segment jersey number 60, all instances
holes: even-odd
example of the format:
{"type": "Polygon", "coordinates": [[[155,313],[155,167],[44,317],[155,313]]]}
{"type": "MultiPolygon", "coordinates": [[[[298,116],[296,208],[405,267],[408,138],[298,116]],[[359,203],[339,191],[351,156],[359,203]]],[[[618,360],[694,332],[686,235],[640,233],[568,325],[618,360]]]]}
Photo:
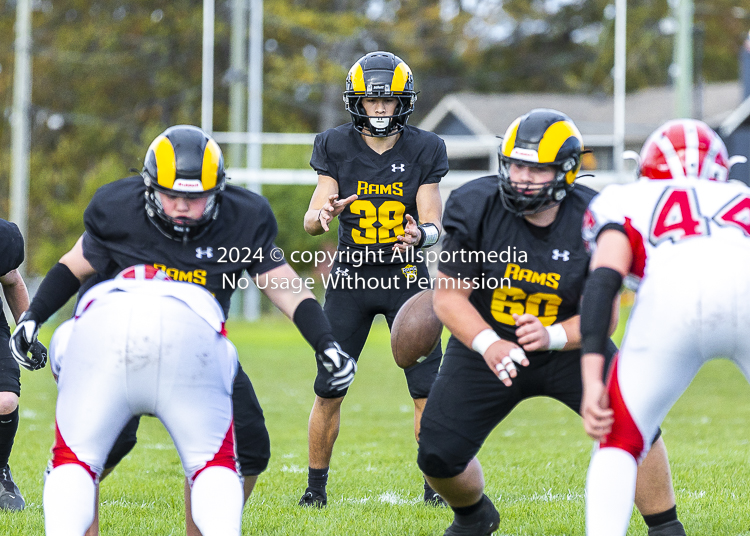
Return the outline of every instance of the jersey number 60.
{"type": "Polygon", "coordinates": [[[515,325],[513,314],[521,315],[527,313],[536,316],[544,326],[550,326],[555,322],[562,299],[557,295],[549,293],[535,293],[528,295],[522,290],[516,287],[496,288],[492,296],[491,310],[493,317],[499,322],[510,325],[515,325]]]}

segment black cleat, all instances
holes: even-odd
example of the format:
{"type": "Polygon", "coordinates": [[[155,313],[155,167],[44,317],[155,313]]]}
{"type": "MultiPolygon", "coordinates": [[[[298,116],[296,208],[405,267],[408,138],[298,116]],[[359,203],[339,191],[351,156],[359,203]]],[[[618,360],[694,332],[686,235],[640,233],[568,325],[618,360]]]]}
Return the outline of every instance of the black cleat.
{"type": "Polygon", "coordinates": [[[444,536],[486,536],[496,531],[499,527],[500,518],[497,510],[489,498],[483,494],[483,504],[479,511],[469,516],[461,516],[465,519],[459,519],[454,514],[454,522],[444,531],[444,536]]]}
{"type": "Polygon", "coordinates": [[[429,506],[438,507],[448,507],[447,502],[433,489],[426,482],[424,485],[424,503],[429,506]]]}
{"type": "Polygon", "coordinates": [[[13,481],[11,473],[8,464],[6,466],[0,469],[0,510],[17,511],[25,510],[25,501],[19,489],[13,481]]]}
{"type": "Polygon", "coordinates": [[[648,532],[648,536],[686,536],[684,528],[682,524],[679,520],[676,520],[649,528],[648,532]]]}
{"type": "Polygon", "coordinates": [[[299,506],[313,507],[322,508],[326,506],[327,502],[327,496],[324,490],[322,493],[319,490],[308,488],[301,498],[299,502],[299,506]]]}

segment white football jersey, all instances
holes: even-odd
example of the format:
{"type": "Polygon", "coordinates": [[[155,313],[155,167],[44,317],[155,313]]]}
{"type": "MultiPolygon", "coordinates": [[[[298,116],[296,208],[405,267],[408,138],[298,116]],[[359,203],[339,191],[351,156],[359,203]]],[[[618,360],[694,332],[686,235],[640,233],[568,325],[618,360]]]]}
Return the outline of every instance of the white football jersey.
{"type": "Polygon", "coordinates": [[[694,179],[653,180],[641,179],[634,183],[623,185],[609,185],[592,200],[583,220],[583,239],[593,254],[598,234],[610,226],[624,229],[630,242],[633,255],[631,275],[638,279],[642,278],[657,266],[661,257],[669,257],[675,248],[692,248],[696,261],[709,254],[715,247],[723,245],[750,250],[750,188],[738,181],[724,182],[694,179]]]}
{"type": "Polygon", "coordinates": [[[216,299],[203,287],[190,283],[173,281],[121,279],[112,279],[100,283],[89,289],[79,301],[75,314],[76,318],[80,317],[92,304],[96,299],[113,292],[141,293],[154,296],[167,296],[182,301],[219,333],[223,334],[225,318],[222,308],[216,299]]]}

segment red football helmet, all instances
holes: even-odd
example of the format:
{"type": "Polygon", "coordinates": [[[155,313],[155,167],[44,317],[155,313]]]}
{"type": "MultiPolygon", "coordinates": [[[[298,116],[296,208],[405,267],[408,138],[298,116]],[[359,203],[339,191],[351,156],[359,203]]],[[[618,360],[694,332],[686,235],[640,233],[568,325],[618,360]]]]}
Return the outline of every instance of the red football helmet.
{"type": "Polygon", "coordinates": [[[151,265],[140,264],[126,268],[119,273],[115,278],[116,279],[152,280],[171,281],[171,278],[163,271],[151,265]]]}
{"type": "Polygon", "coordinates": [[[717,133],[702,121],[690,119],[680,119],[667,122],[648,137],[640,153],[640,176],[650,179],[664,179],[697,178],[726,182],[731,165],[726,146],[717,133]]]}

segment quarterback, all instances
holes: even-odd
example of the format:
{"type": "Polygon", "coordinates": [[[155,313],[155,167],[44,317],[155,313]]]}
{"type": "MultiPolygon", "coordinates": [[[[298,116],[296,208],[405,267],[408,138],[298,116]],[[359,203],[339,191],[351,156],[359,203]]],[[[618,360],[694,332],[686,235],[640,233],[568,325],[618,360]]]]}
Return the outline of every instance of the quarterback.
{"type": "MultiPolygon", "coordinates": [[[[137,264],[151,264],[167,273],[172,279],[202,286],[213,294],[227,315],[233,288],[223,284],[225,274],[239,277],[244,270],[255,280],[265,273],[268,278],[289,281],[299,277],[290,266],[273,255],[277,224],[268,202],[262,197],[241,188],[226,185],[222,152],[214,140],[197,127],[181,125],[168,128],[152,142],[146,154],[142,174],[109,183],[96,192],[84,214],[85,233],[47,274],[12,337],[17,359],[26,360],[25,348],[35,340],[40,324],[44,322],[84,285],[84,289],[97,282],[111,278],[124,268],[137,264]],[[220,255],[221,247],[226,250],[250,248],[253,253],[243,256],[220,255]]],[[[347,387],[353,379],[357,364],[339,348],[332,335],[328,320],[310,291],[296,292],[288,287],[269,287],[263,291],[281,311],[293,320],[329,373],[327,387],[333,392],[347,387]]],[[[250,494],[259,474],[266,468],[270,455],[270,445],[262,411],[249,379],[240,365],[233,386],[234,418],[238,461],[244,480],[245,499],[250,494]]],[[[104,476],[135,446],[138,421],[136,416],[125,428],[105,463],[104,476]]]]}
{"type": "MultiPolygon", "coordinates": [[[[348,72],[344,101],[352,122],[326,131],[316,137],[310,165],[318,172],[318,183],[304,218],[304,229],[313,236],[327,232],[332,218],[339,217],[337,260],[331,271],[370,280],[407,282],[410,278],[429,279],[425,262],[404,262],[404,257],[417,248],[433,246],[439,238],[442,207],[438,184],[449,169],[444,142],[434,134],[406,125],[417,99],[411,70],[403,60],[389,52],[372,52],[359,59],[348,72]],[[365,261],[352,264],[351,258],[365,261]]],[[[325,306],[335,337],[349,355],[358,360],[376,314],[383,314],[390,327],[400,307],[413,295],[420,291],[419,286],[393,285],[389,288],[371,289],[327,288],[325,306]]],[[[308,426],[309,456],[308,487],[300,501],[301,505],[325,506],[327,502],[326,484],[333,447],[339,431],[340,409],[346,390],[333,391],[328,386],[329,371],[319,366],[314,388],[316,395],[308,426]]],[[[439,346],[425,360],[405,370],[407,385],[415,407],[415,435],[419,438],[419,424],[424,404],[440,364],[441,350],[439,346]]],[[[424,501],[433,504],[443,503],[425,482],[424,501]]]]}
{"type": "Polygon", "coordinates": [[[126,269],[114,279],[97,284],[80,298],[74,317],[58,327],[52,339],[50,361],[58,382],[56,414],[56,437],[50,471],[45,480],[44,495],[45,531],[48,536],[83,534],[93,521],[95,512],[95,482],[102,472],[106,458],[121,430],[134,415],[148,414],[159,418],[172,436],[191,489],[193,518],[203,536],[239,535],[243,500],[241,482],[235,466],[231,389],[238,366],[236,350],[225,336],[223,311],[211,294],[197,284],[170,282],[166,274],[150,266],[138,265],[126,269]]]}
{"type": "MultiPolygon", "coordinates": [[[[502,251],[511,246],[527,253],[526,262],[502,262],[440,262],[438,281],[476,277],[510,278],[510,287],[472,289],[449,284],[436,285],[435,310],[452,335],[423,414],[418,462],[428,481],[454,510],[454,521],[444,534],[453,536],[490,534],[500,527],[500,515],[484,491],[483,473],[476,456],[489,434],[522,400],[537,396],[550,396],[579,413],[581,403],[579,302],[588,272],[589,256],[579,232],[583,215],[595,191],[575,183],[583,148],[581,135],[571,119],[556,110],[536,109],[516,119],[506,131],[501,148],[499,175],[479,178],[453,191],[447,203],[443,222],[446,232],[445,251],[502,251]]],[[[662,439],[643,471],[638,504],[652,535],[684,536],[681,524],[676,530],[670,523],[679,523],[662,439]]],[[[617,349],[605,335],[603,353],[610,359],[617,349]]]]}
{"type": "Polygon", "coordinates": [[[640,153],[640,180],[632,184],[609,186],[591,201],[589,213],[584,221],[584,236],[594,251],[591,264],[592,272],[584,291],[581,315],[584,395],[582,410],[586,432],[599,442],[591,460],[586,487],[586,523],[588,536],[624,536],[630,520],[638,465],[650,451],[654,432],[704,363],[714,358],[729,357],[750,380],[750,340],[747,335],[750,317],[750,189],[738,182],[726,183],[731,160],[722,139],[702,121],[684,119],[666,123],[648,138],[640,153]],[[602,381],[602,325],[606,323],[613,300],[626,276],[641,279],[624,340],[606,388],[602,381]],[[710,273],[722,273],[720,278],[706,278],[710,273]]]}

